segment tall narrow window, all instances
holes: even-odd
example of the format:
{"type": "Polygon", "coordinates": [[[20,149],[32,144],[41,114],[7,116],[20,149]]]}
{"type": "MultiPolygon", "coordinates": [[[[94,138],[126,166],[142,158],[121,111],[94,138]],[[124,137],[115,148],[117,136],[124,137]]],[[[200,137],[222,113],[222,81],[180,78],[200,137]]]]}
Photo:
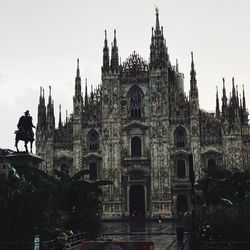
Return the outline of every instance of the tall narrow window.
{"type": "Polygon", "coordinates": [[[98,133],[94,130],[91,130],[88,134],[88,149],[91,151],[95,151],[99,149],[99,137],[98,133]]]}
{"type": "Polygon", "coordinates": [[[141,156],[141,139],[137,136],[136,136],[132,138],[131,141],[131,156],[141,156]]]}
{"type": "Polygon", "coordinates": [[[181,159],[179,160],[177,160],[177,177],[180,178],[184,178],[186,177],[186,173],[185,160],[181,159]]]}
{"type": "Polygon", "coordinates": [[[130,101],[129,108],[129,116],[134,119],[138,119],[142,117],[142,100],[143,96],[142,91],[139,87],[135,86],[134,87],[133,86],[129,92],[129,97],[130,101]]]}
{"type": "Polygon", "coordinates": [[[90,180],[96,180],[97,178],[97,164],[95,163],[90,163],[89,168],[89,176],[90,180]]]}
{"type": "Polygon", "coordinates": [[[183,127],[180,127],[176,128],[176,129],[174,133],[174,140],[175,146],[180,148],[182,147],[186,147],[187,145],[187,136],[186,131],[183,127]]]}

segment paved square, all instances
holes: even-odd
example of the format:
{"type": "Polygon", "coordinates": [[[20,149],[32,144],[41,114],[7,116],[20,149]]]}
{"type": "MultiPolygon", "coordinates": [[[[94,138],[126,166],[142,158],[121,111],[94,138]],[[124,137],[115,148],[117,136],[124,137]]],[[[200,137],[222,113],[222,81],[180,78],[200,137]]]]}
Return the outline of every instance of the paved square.
{"type": "Polygon", "coordinates": [[[164,222],[160,223],[156,222],[148,222],[141,221],[137,222],[103,222],[101,234],[104,238],[108,238],[119,241],[154,241],[155,250],[163,250],[170,245],[170,249],[177,249],[175,244],[176,238],[175,232],[176,228],[176,222],[164,222]]]}

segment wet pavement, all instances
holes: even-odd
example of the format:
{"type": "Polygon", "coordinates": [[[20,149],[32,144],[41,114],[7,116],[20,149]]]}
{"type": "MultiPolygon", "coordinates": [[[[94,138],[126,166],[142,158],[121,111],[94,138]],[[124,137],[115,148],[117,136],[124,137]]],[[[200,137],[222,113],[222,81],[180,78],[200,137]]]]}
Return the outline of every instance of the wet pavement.
{"type": "Polygon", "coordinates": [[[102,230],[100,235],[105,239],[110,239],[118,241],[154,241],[154,250],[178,249],[176,241],[176,222],[161,222],[163,223],[156,222],[134,221],[132,222],[103,222],[102,226],[102,230]]]}

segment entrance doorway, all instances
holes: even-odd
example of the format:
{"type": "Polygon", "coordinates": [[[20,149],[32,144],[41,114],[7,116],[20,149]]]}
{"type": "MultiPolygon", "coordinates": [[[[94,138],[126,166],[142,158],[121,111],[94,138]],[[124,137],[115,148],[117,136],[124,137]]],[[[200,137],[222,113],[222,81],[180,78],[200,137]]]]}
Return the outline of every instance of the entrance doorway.
{"type": "Polygon", "coordinates": [[[182,214],[186,212],[188,208],[187,200],[187,196],[185,195],[178,195],[177,198],[177,212],[178,214],[182,214]]]}
{"type": "Polygon", "coordinates": [[[145,216],[145,197],[144,186],[140,185],[134,185],[130,187],[129,198],[129,205],[130,217],[133,218],[144,218],[145,216]]]}

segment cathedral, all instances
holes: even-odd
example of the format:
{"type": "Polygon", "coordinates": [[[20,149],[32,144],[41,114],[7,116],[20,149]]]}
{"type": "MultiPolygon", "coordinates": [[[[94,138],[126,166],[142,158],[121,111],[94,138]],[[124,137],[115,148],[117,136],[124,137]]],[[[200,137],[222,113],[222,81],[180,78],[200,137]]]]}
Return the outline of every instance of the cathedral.
{"type": "Polygon", "coordinates": [[[75,80],[75,92],[73,98],[73,113],[62,122],[60,109],[58,126],[55,126],[54,105],[50,90],[47,106],[45,102],[44,91],[41,87],[38,109],[38,119],[36,135],[36,146],[37,154],[44,159],[41,168],[49,174],[53,174],[53,170],[58,169],[73,174],[81,170],[89,170],[89,175],[85,178],[90,181],[101,180],[112,180],[113,184],[103,187],[103,207],[102,218],[107,219],[129,218],[135,216],[145,218],[154,218],[160,213],[172,219],[191,208],[191,186],[189,177],[191,161],[196,180],[207,172],[208,168],[221,167],[243,169],[249,167],[250,137],[244,87],[242,95],[238,93],[238,88],[232,78],[232,89],[230,94],[226,93],[224,82],[221,100],[217,92],[215,100],[215,113],[207,112],[200,108],[199,101],[199,94],[193,55],[191,56],[190,89],[188,96],[184,91],[184,75],[178,71],[178,63],[172,65],[169,58],[168,51],[162,28],[160,26],[158,9],[156,11],[156,22],[152,32],[150,47],[150,58],[148,62],[134,52],[123,62],[119,62],[118,45],[115,31],[110,53],[105,30],[105,35],[103,51],[102,82],[100,86],[87,92],[87,83],[82,86],[78,59],[75,80]]]}

